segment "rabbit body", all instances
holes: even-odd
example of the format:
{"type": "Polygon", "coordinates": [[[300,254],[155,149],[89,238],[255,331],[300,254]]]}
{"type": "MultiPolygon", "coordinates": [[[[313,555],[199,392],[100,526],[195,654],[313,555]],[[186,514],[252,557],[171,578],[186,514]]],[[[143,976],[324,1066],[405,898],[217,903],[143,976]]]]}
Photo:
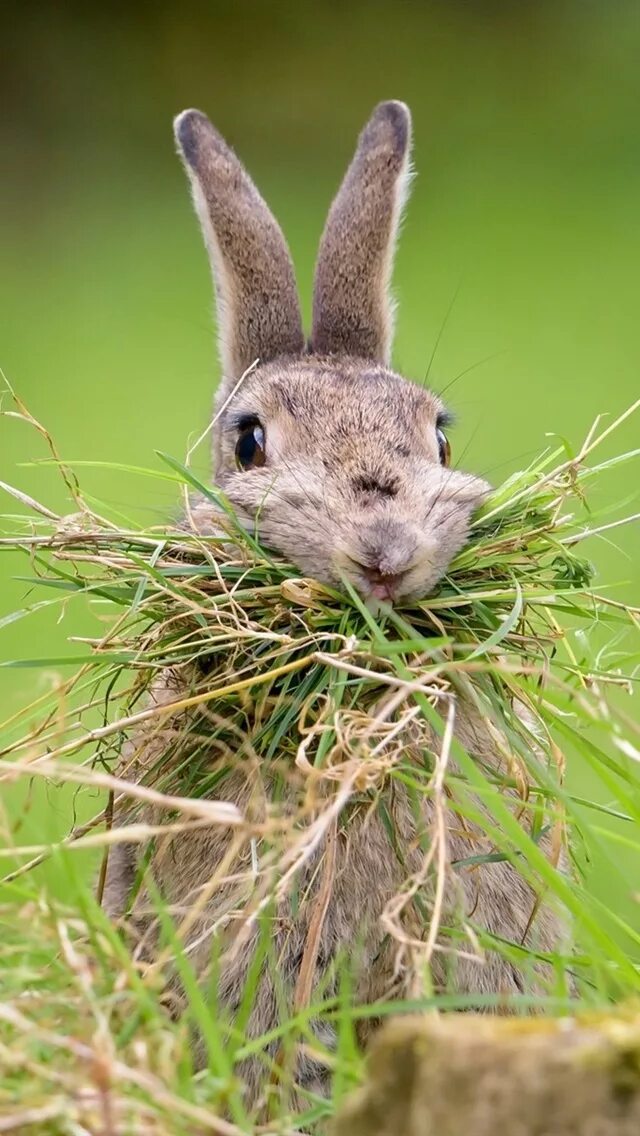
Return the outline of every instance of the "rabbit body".
{"type": "MultiPolygon", "coordinates": [[[[402,783],[390,777],[378,786],[376,798],[360,793],[339,818],[331,852],[329,832],[296,874],[295,901],[287,891],[265,913],[266,922],[247,927],[246,916],[252,909],[251,837],[237,838],[231,830],[218,826],[160,839],[151,864],[153,880],[175,922],[194,971],[204,983],[209,976],[215,946],[217,1003],[231,1021],[242,1004],[247,978],[266,927],[270,953],[262,967],[246,1028],[248,1037],[258,1037],[275,1029],[294,1007],[296,986],[323,888],[325,866],[331,857],[330,889],[315,950],[310,988],[327,999],[337,995],[340,967],[349,962],[356,1006],[417,996],[420,980],[409,952],[403,953],[382,922],[385,911],[413,874],[419,875],[425,856],[418,837],[433,831],[434,803],[426,794],[422,799],[419,819],[402,783]],[[393,844],[405,850],[400,860],[393,844]],[[385,824],[381,804],[392,825],[385,824]],[[185,934],[180,930],[186,920],[190,922],[185,934]]],[[[507,860],[447,869],[441,924],[462,927],[469,921],[497,937],[545,953],[559,948],[568,935],[564,915],[546,902],[538,906],[537,895],[507,860]]],[[[545,964],[517,966],[495,950],[480,951],[468,940],[450,954],[436,950],[430,962],[434,988],[472,995],[533,994],[548,990],[551,977],[545,964]]],[[[230,773],[217,793],[259,822],[276,799],[282,813],[305,793],[300,777],[283,777],[263,769],[230,773]]],[[[117,845],[111,855],[103,905],[112,918],[122,918],[132,889],[141,851],[137,845],[117,845]]],[[[491,842],[476,824],[462,824],[454,811],[445,811],[447,863],[454,865],[493,851],[491,842]]],[[[477,715],[461,702],[455,734],[466,750],[488,766],[495,765],[495,742],[477,715]]],[[[142,887],[129,914],[142,956],[152,961],[157,955],[157,925],[153,900],[142,887]]],[[[239,1068],[250,1104],[257,1101],[280,1047],[274,1042],[265,1047],[265,1056],[243,1062],[239,1068]]],[[[296,1058],[295,1081],[308,1091],[327,1092],[330,1070],[325,1062],[304,1052],[296,1058]]],[[[135,768],[127,758],[129,773],[141,778],[146,764],[155,762],[166,744],[161,730],[137,740],[135,768]]],[[[402,933],[415,942],[424,940],[427,929],[418,909],[409,902],[400,921],[402,933]]],[[[333,1026],[321,1020],[313,1026],[319,1041],[331,1051],[335,1040],[333,1026]]],[[[184,997],[178,975],[169,976],[174,1012],[180,1012],[184,997]]],[[[157,693],[158,699],[176,699],[181,683],[173,679],[157,693]]],[[[419,890],[427,906],[433,901],[434,882],[428,877],[419,890]]],[[[365,1018],[357,1032],[364,1045],[376,1020],[365,1018]]],[[[162,816],[148,808],[144,819],[157,824],[162,816]]],[[[441,742],[433,735],[435,752],[441,742]]],[[[206,1057],[201,1041],[199,1059],[206,1057]]]]}
{"type": "MultiPolygon", "coordinates": [[[[410,117],[402,103],[381,103],[362,133],[356,153],[330,212],[316,268],[312,335],[305,344],[292,266],[282,233],[239,161],[203,115],[189,110],[176,120],[176,135],[205,235],[216,286],[223,375],[214,432],[215,478],[248,528],[259,518],[260,541],[296,564],[303,573],[338,587],[345,576],[366,599],[407,600],[430,592],[466,540],[470,517],[489,489],[480,478],[448,467],[448,447],[442,431],[447,412],[437,396],[389,369],[392,315],[388,294],[393,248],[408,182],[410,117]]],[[[415,948],[428,934],[419,903],[409,900],[398,917],[400,942],[389,931],[389,905],[424,864],[424,835],[433,831],[436,803],[426,795],[418,817],[402,781],[382,775],[373,790],[356,792],[300,863],[293,887],[281,888],[261,919],[250,920],[254,860],[261,864],[262,848],[245,836],[215,826],[159,839],[150,865],[154,882],[180,928],[192,966],[204,983],[217,942],[216,1001],[233,1020],[267,924],[271,965],[261,964],[246,1031],[254,1038],[274,1029],[295,1003],[303,970],[309,990],[336,995],[340,958],[350,960],[356,1003],[416,994],[415,948]]],[[[552,952],[566,937],[565,915],[545,903],[508,861],[467,862],[493,850],[479,827],[444,809],[447,868],[439,915],[441,925],[472,925],[509,941],[552,952]]],[[[519,967],[491,949],[482,954],[469,939],[450,952],[441,938],[430,955],[434,986],[471,994],[534,992],[549,981],[544,965],[519,967]]],[[[302,774],[253,767],[229,771],[216,794],[259,820],[277,799],[285,812],[305,791],[302,774]]],[[[454,732],[467,751],[491,770],[501,767],[495,733],[468,702],[458,701],[454,732]]],[[[137,870],[139,849],[123,843],[111,849],[104,904],[114,919],[124,916],[137,870]]],[[[166,725],[147,725],[129,744],[124,775],[137,780],[164,750],[166,725]]],[[[127,915],[148,959],[158,951],[152,899],[142,887],[127,915]]],[[[296,1057],[295,1080],[304,1088],[325,1093],[329,1069],[317,1055],[304,1051],[296,1057]]],[[[264,1060],[252,1059],[240,1067],[250,1101],[257,1101],[270,1072],[264,1060]]],[[[169,702],[189,683],[184,673],[167,672],[152,697],[169,702]]],[[[208,503],[194,506],[191,520],[202,533],[214,530],[217,521],[208,503]]],[[[332,1027],[322,1019],[314,1026],[319,1043],[332,1048],[332,1027]]],[[[420,892],[427,905],[435,903],[434,884],[426,879],[420,892]]],[[[176,975],[170,979],[178,1009],[184,997],[176,975]]],[[[441,741],[433,734],[427,747],[438,753],[441,741]]],[[[266,1055],[278,1059],[278,1042],[271,1043],[266,1055]]],[[[373,1024],[364,1019],[362,1042],[373,1024]]]]}

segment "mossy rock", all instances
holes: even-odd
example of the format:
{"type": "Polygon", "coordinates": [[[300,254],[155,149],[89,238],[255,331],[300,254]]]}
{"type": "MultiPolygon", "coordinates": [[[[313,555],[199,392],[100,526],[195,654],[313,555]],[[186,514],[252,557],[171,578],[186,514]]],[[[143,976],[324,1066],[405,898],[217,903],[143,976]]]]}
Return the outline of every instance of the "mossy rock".
{"type": "Polygon", "coordinates": [[[343,1108],[332,1130],[332,1136],[640,1136],[640,1011],[608,1016],[592,1016],[554,1020],[493,1018],[468,1014],[398,1019],[383,1029],[371,1053],[367,1083],[343,1108]]]}

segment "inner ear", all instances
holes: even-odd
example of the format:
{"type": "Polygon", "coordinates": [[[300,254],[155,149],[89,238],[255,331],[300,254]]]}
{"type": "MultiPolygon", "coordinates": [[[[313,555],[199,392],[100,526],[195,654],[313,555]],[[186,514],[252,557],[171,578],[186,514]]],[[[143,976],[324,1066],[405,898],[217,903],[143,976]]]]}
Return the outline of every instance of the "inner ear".
{"type": "Polygon", "coordinates": [[[355,155],[331,208],[321,242],[315,273],[311,349],[318,354],[341,354],[374,360],[388,366],[390,361],[393,326],[393,306],[390,296],[390,282],[394,252],[403,205],[407,195],[410,175],[411,120],[409,110],[403,103],[391,101],[380,104],[361,133],[355,155]]]}

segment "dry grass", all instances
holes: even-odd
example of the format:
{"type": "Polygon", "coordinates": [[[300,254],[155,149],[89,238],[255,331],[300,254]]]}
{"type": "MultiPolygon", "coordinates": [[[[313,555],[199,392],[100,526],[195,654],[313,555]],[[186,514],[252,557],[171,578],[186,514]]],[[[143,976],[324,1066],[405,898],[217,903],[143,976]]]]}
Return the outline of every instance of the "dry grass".
{"type": "MultiPolygon", "coordinates": [[[[248,927],[259,921],[275,895],[294,889],[299,872],[322,840],[330,847],[337,819],[357,800],[375,808],[379,784],[395,776],[434,801],[434,821],[421,866],[387,907],[384,925],[422,978],[410,1007],[464,1007],[464,998],[432,994],[424,977],[435,950],[481,954],[490,945],[522,960],[526,947],[497,943],[473,926],[442,927],[443,890],[447,871],[446,810],[484,826],[488,849],[474,859],[511,858],[567,906],[577,920],[573,966],[582,1003],[596,1005],[640,991],[640,975],[629,949],[640,936],[583,883],[559,874],[554,863],[563,827],[583,843],[601,844],[607,813],[625,817],[629,835],[616,838],[637,847],[640,818],[637,730],[625,705],[639,613],[590,588],[591,568],[579,550],[583,540],[624,520],[598,522],[584,507],[591,483],[624,455],[593,465],[596,449],[616,428],[596,425],[577,455],[552,451],[496,491],[474,522],[473,536],[436,593],[407,610],[371,612],[353,592],[326,589],[260,549],[256,535],[241,532],[220,493],[198,482],[188,467],[167,458],[165,476],[215,502],[226,518],[222,535],[205,538],[188,530],[127,528],[88,507],[73,473],[53,453],[73,500],[74,515],[63,517],[14,488],[5,487],[29,512],[21,522],[13,516],[0,548],[23,550],[40,587],[36,604],[89,603],[101,621],[100,636],[76,641],[75,672],[45,698],[4,725],[0,782],[63,783],[101,793],[93,812],[61,842],[18,844],[14,818],[5,815],[2,959],[0,1018],[0,1132],[97,1133],[251,1132],[229,1064],[231,1040],[236,1058],[259,1043],[228,1035],[208,1021],[209,1069],[193,1074],[185,1024],[172,1024],[163,1009],[161,970],[135,961],[94,900],[76,854],[113,845],[122,835],[109,824],[115,806],[148,807],[126,835],[147,844],[158,833],[225,824],[252,838],[261,855],[238,885],[248,927]],[[238,762],[298,778],[298,808],[256,819],[225,801],[225,779],[238,762]],[[475,702],[506,756],[502,774],[480,768],[454,739],[456,709],[460,695],[475,702]],[[125,740],[139,728],[162,737],[162,748],[132,783],[120,778],[125,740]],[[601,780],[609,803],[584,802],[567,789],[562,775],[568,754],[601,780]],[[407,934],[403,913],[428,879],[434,883],[424,939],[407,934]],[[42,885],[38,870],[53,858],[66,882],[64,906],[42,885]],[[526,833],[505,803],[505,790],[520,797],[532,831],[526,833]],[[159,700],[152,694],[168,667],[178,680],[159,700]],[[406,758],[407,746],[426,757],[420,777],[406,758]],[[542,834],[557,833],[550,858],[539,847],[542,834]],[[231,1100],[233,1123],[218,1119],[231,1100]],[[442,740],[433,752],[433,730],[442,740]]],[[[287,1131],[325,1115],[361,1073],[352,1025],[367,1009],[350,1006],[347,976],[342,997],[313,1005],[310,981],[314,921],[291,1020],[281,1025],[282,1044],[308,1039],[311,1017],[326,1013],[339,1025],[335,1100],[311,1103],[305,1121],[276,1121],[269,1131],[287,1131]]],[[[178,955],[199,908],[168,921],[164,958],[178,955]]],[[[201,1026],[209,1014],[203,994],[191,983],[189,1021],[201,1026]]],[[[552,1013],[566,1006],[567,991],[562,985],[543,1005],[552,1013]]],[[[331,887],[331,856],[316,912],[319,921],[331,887]]],[[[229,866],[222,864],[206,893],[212,892],[229,866]]],[[[381,1017],[399,1007],[377,1005],[381,1017]]]]}

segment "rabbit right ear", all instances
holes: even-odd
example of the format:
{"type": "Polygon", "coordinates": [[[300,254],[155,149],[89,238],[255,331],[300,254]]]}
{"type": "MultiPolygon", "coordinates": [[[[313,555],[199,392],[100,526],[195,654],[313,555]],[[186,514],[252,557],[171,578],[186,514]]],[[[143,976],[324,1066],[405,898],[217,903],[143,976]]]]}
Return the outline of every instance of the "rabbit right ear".
{"type": "Polygon", "coordinates": [[[174,127],[177,144],[191,182],[195,207],[199,216],[209,254],[216,292],[220,350],[225,382],[234,384],[254,361],[265,362],[281,355],[298,354],[304,350],[304,336],[293,267],[282,231],[237,157],[203,114],[196,110],[186,110],[175,119],[174,127]]]}
{"type": "Polygon", "coordinates": [[[361,134],[355,155],[331,208],[321,242],[315,276],[311,349],[318,354],[342,353],[389,364],[391,350],[393,306],[388,294],[395,243],[410,176],[411,117],[408,108],[402,102],[388,101],[378,106],[361,134]]]}

